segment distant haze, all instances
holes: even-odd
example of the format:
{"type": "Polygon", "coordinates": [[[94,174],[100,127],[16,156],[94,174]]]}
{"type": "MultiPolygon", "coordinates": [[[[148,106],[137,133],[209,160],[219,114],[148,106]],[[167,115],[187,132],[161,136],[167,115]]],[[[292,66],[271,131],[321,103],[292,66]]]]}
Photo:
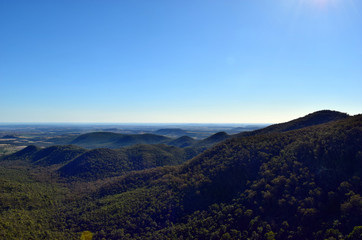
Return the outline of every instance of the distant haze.
{"type": "Polygon", "coordinates": [[[158,1],[138,0],[108,1],[70,0],[60,1],[40,0],[36,1],[16,0],[0,2],[0,122],[30,122],[179,123],[275,123],[287,121],[321,109],[331,109],[352,114],[362,113],[362,46],[362,0],[280,0],[178,1],[162,0],[158,1]]]}

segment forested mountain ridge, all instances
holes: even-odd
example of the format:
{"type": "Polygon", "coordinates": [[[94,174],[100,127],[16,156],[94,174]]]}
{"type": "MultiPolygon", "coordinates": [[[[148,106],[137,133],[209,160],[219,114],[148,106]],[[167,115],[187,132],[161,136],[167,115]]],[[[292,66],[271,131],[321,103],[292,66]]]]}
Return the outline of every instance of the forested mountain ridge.
{"type": "Polygon", "coordinates": [[[198,146],[209,147],[221,142],[231,137],[231,136],[224,132],[219,132],[212,135],[207,138],[204,139],[195,144],[195,146],[198,146]]]}
{"type": "Polygon", "coordinates": [[[63,177],[79,178],[85,180],[92,180],[101,179],[109,177],[121,175],[129,171],[140,170],[163,166],[180,164],[189,159],[187,150],[161,144],[159,145],[136,145],[115,150],[111,149],[92,149],[79,156],[60,168],[57,172],[63,177]]]}
{"type": "Polygon", "coordinates": [[[63,177],[87,181],[122,175],[126,172],[136,170],[140,170],[162,166],[180,164],[197,154],[194,150],[186,148],[185,149],[161,144],[140,144],[118,149],[99,148],[89,150],[72,145],[54,146],[41,149],[34,146],[29,146],[20,151],[8,156],[2,158],[3,161],[12,161],[17,160],[24,161],[34,167],[50,167],[63,177]]]}
{"type": "MultiPolygon", "coordinates": [[[[71,144],[86,148],[94,149],[95,148],[109,148],[116,149],[122,147],[140,144],[164,144],[183,148],[187,147],[198,148],[198,152],[214,145],[235,135],[229,135],[224,132],[219,132],[201,140],[196,140],[187,136],[183,136],[176,139],[164,136],[153,134],[124,134],[109,132],[93,132],[89,133],[83,134],[68,143],[71,144]]],[[[241,132],[235,136],[249,136],[275,132],[281,132],[293,130],[338,120],[348,117],[347,114],[335,111],[326,110],[322,110],[288,122],[279,124],[275,124],[265,128],[247,132],[241,132]]],[[[164,134],[169,133],[183,133],[182,129],[160,129],[154,133],[164,134]]]]}
{"type": "MultiPolygon", "coordinates": [[[[229,135],[224,132],[220,132],[212,135],[202,140],[195,140],[186,136],[175,139],[168,138],[163,136],[148,134],[135,135],[111,133],[112,132],[94,132],[81,135],[71,142],[86,147],[107,146],[113,147],[120,146],[126,146],[130,145],[131,149],[124,150],[120,149],[95,149],[86,153],[86,149],[71,145],[49,147],[41,150],[34,146],[30,146],[19,152],[4,158],[6,159],[30,159],[33,164],[44,166],[48,166],[56,164],[64,164],[58,172],[64,177],[79,177],[87,180],[103,178],[120,175],[128,171],[145,169],[160,166],[179,164],[195,156],[208,148],[233,136],[229,135]],[[135,145],[144,142],[160,142],[172,146],[176,146],[173,148],[160,145],[149,146],[143,145],[135,145]],[[130,151],[132,154],[125,153],[130,151]],[[133,163],[134,160],[139,163],[133,163]]],[[[285,131],[291,128],[302,128],[307,125],[318,124],[322,122],[326,122],[346,117],[348,115],[337,112],[331,111],[319,111],[289,122],[275,125],[248,133],[245,132],[235,136],[256,135],[270,132],[285,131]]]]}
{"type": "Polygon", "coordinates": [[[348,114],[330,110],[322,110],[320,111],[314,112],[303,117],[293,120],[284,123],[274,124],[265,128],[260,129],[248,132],[242,132],[236,135],[239,136],[251,136],[269,133],[278,132],[284,132],[292,130],[300,129],[306,127],[317,125],[329,122],[340,120],[349,117],[348,114]]]}
{"type": "MultiPolygon", "coordinates": [[[[179,166],[134,172],[111,182],[95,192],[91,200],[94,204],[84,203],[88,210],[82,209],[76,211],[75,215],[80,215],[97,238],[148,239],[248,239],[352,239],[360,231],[362,208],[362,188],[361,183],[362,171],[362,114],[339,121],[282,133],[275,133],[256,136],[233,138],[214,147],[188,162],[179,166]],[[104,227],[102,217],[103,213],[108,216],[108,227],[104,227]]],[[[73,208],[67,212],[73,214],[73,208]]]]}
{"type": "MultiPolygon", "coordinates": [[[[80,233],[87,230],[94,234],[94,239],[287,239],[359,239],[362,232],[362,183],[362,114],[340,120],[289,131],[268,133],[252,136],[235,136],[220,143],[181,165],[163,167],[127,172],[120,176],[103,179],[91,188],[81,193],[76,190],[87,188],[96,182],[71,182],[78,187],[62,187],[56,183],[45,183],[19,179],[22,175],[18,174],[9,176],[8,170],[0,167],[0,178],[4,178],[0,189],[5,194],[0,200],[0,237],[4,239],[34,238],[79,239],[80,233]]],[[[29,158],[41,150],[34,146],[17,153],[21,160],[37,163],[29,158]]],[[[122,154],[136,156],[135,152],[124,150],[122,154]]],[[[114,161],[110,158],[107,166],[111,166],[114,161]]],[[[9,171],[27,171],[15,168],[9,171]]],[[[99,158],[89,158],[91,162],[99,158]]],[[[146,150],[149,145],[142,145],[146,150]]],[[[61,181],[67,181],[67,177],[61,181]]]]}
{"type": "Polygon", "coordinates": [[[72,145],[64,145],[62,146],[53,146],[46,148],[42,149],[38,151],[32,155],[31,160],[34,164],[44,166],[48,166],[58,164],[63,164],[68,162],[80,155],[85,153],[88,150],[72,145]]]}
{"type": "Polygon", "coordinates": [[[168,141],[168,145],[175,146],[183,148],[192,146],[193,145],[198,141],[188,136],[183,136],[181,137],[180,137],[176,139],[169,142],[168,141]]]}
{"type": "Polygon", "coordinates": [[[111,148],[118,148],[132,145],[141,144],[157,144],[162,143],[171,139],[160,135],[150,134],[123,134],[108,132],[93,132],[91,133],[87,133],[79,136],[70,143],[72,144],[87,148],[100,148],[104,147],[111,148]]]}
{"type": "Polygon", "coordinates": [[[27,147],[10,155],[5,156],[1,158],[0,159],[1,160],[26,160],[30,158],[34,155],[34,153],[40,150],[41,148],[38,147],[33,145],[31,145],[27,147]]]}
{"type": "Polygon", "coordinates": [[[124,134],[108,132],[93,132],[91,133],[82,134],[72,141],[70,143],[78,146],[91,149],[94,148],[107,148],[116,149],[122,147],[130,146],[140,144],[164,144],[183,148],[187,147],[200,148],[205,149],[230,137],[231,136],[223,132],[219,132],[212,135],[204,139],[200,140],[196,140],[192,138],[187,136],[183,136],[176,139],[159,135],[151,134],[124,134]]]}

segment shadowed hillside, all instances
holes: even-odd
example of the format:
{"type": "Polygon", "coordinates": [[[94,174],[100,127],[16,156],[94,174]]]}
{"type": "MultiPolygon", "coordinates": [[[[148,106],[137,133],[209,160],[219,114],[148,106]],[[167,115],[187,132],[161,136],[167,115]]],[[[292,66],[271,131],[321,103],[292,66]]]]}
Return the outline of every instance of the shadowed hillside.
{"type": "Polygon", "coordinates": [[[188,147],[193,147],[198,148],[202,147],[205,149],[230,137],[224,132],[217,133],[209,137],[202,140],[196,140],[190,137],[186,136],[174,139],[158,135],[150,134],[135,134],[131,135],[127,134],[122,134],[107,132],[95,132],[81,135],[71,142],[72,144],[86,148],[109,148],[116,149],[122,147],[135,145],[140,144],[164,144],[183,148],[188,147]]]}
{"type": "Polygon", "coordinates": [[[179,147],[181,148],[193,146],[194,144],[198,142],[198,141],[193,139],[193,138],[187,136],[183,136],[181,137],[176,139],[168,142],[167,144],[173,146],[179,147]]]}
{"type": "Polygon", "coordinates": [[[58,173],[63,177],[75,179],[89,180],[93,180],[105,178],[113,176],[119,176],[129,171],[140,170],[162,166],[180,164],[191,158],[197,154],[195,150],[188,148],[183,149],[173,146],[169,146],[162,144],[153,145],[149,144],[139,144],[128,147],[124,147],[119,149],[113,149],[101,148],[89,150],[72,145],[58,146],[54,146],[41,149],[34,146],[30,146],[18,152],[3,158],[4,161],[9,161],[16,160],[25,161],[35,167],[37,166],[48,167],[55,165],[59,168],[58,173]]]}
{"type": "Polygon", "coordinates": [[[77,177],[85,179],[94,179],[101,178],[107,176],[119,175],[123,172],[131,170],[131,163],[128,162],[127,156],[123,153],[119,151],[110,149],[105,149],[94,149],[87,152],[74,159],[74,160],[59,169],[60,175],[64,177],[77,177]]]}
{"type": "Polygon", "coordinates": [[[80,178],[84,180],[92,180],[114,176],[118,176],[132,170],[141,170],[161,166],[181,164],[187,160],[187,153],[185,150],[175,147],[163,145],[134,145],[136,146],[127,147],[115,150],[111,149],[93,149],[81,155],[59,169],[59,172],[62,177],[80,178]]]}
{"type": "Polygon", "coordinates": [[[36,146],[32,145],[29,146],[21,150],[10,155],[6,156],[1,159],[5,160],[27,160],[32,157],[34,153],[40,150],[40,148],[36,146]]]}
{"type": "Polygon", "coordinates": [[[22,150],[10,155],[3,158],[3,160],[25,160],[35,165],[48,166],[56,164],[63,164],[68,162],[78,156],[86,152],[87,150],[76,146],[70,145],[57,146],[53,146],[46,148],[40,148],[31,145],[27,147],[22,150]]]}
{"type": "Polygon", "coordinates": [[[127,146],[139,144],[157,144],[162,143],[170,139],[163,136],[151,134],[122,134],[107,132],[96,132],[84,134],[78,137],[71,142],[72,144],[87,148],[100,148],[102,147],[113,148],[113,149],[122,147],[127,146]]]}
{"type": "Polygon", "coordinates": [[[73,145],[66,145],[64,146],[54,146],[39,150],[39,151],[35,153],[31,159],[32,162],[37,165],[45,166],[49,166],[55,164],[60,164],[68,162],[79,155],[80,155],[88,151],[84,149],[73,145]]]}
{"type": "Polygon", "coordinates": [[[213,145],[223,141],[231,137],[231,136],[224,132],[217,132],[219,133],[214,134],[207,138],[202,140],[195,144],[196,146],[201,147],[209,147],[213,145]]]}

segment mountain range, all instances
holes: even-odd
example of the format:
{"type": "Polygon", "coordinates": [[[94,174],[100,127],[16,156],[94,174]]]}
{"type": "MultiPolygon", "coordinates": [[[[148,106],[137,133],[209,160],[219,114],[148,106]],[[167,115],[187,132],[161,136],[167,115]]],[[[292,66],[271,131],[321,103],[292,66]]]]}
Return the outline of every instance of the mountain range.
{"type": "MultiPolygon", "coordinates": [[[[2,197],[0,201],[0,237],[4,239],[29,238],[77,239],[90,233],[96,239],[359,239],[362,235],[362,183],[362,115],[350,116],[339,112],[323,110],[286,123],[273,125],[262,129],[230,136],[225,133],[219,133],[200,141],[184,137],[177,139],[163,139],[163,143],[134,145],[115,149],[88,149],[67,145],[41,149],[31,146],[2,159],[0,171],[2,197]],[[192,159],[198,147],[205,149],[192,159]]],[[[119,136],[96,133],[80,137],[84,144],[109,144],[109,136],[113,136],[112,142],[119,144],[119,136]]]]}

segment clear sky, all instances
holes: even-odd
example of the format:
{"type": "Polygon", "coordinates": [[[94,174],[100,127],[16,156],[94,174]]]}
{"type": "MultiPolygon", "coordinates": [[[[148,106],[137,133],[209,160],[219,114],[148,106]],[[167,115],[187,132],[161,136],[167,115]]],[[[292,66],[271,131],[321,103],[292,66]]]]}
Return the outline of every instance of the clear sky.
{"type": "Polygon", "coordinates": [[[0,0],[0,122],[101,122],[246,123],[267,123],[287,121],[318,110],[331,109],[353,114],[362,113],[362,0],[118,0],[42,0],[0,0]]]}

